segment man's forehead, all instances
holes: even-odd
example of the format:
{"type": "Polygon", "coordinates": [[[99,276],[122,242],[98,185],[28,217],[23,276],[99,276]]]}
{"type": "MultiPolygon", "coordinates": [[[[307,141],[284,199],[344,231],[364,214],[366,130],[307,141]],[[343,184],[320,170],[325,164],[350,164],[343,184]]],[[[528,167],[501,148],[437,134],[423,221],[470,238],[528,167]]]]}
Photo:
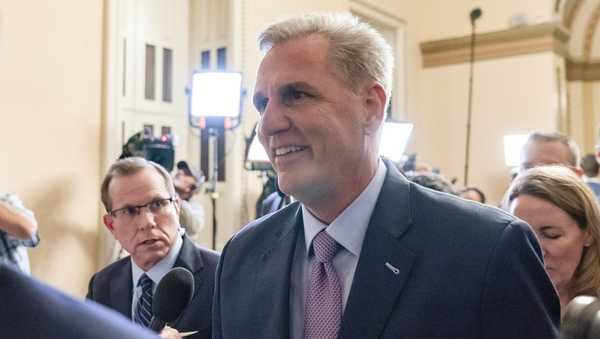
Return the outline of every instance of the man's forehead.
{"type": "Polygon", "coordinates": [[[143,169],[136,173],[128,175],[118,175],[114,176],[109,185],[109,194],[113,199],[120,196],[130,196],[128,197],[143,196],[152,192],[167,192],[166,186],[164,180],[160,174],[153,168],[147,168],[143,169]]]}
{"type": "Polygon", "coordinates": [[[572,159],[572,155],[568,146],[559,141],[552,141],[534,140],[527,143],[525,147],[523,157],[524,157],[523,162],[527,162],[531,165],[536,165],[559,164],[571,165],[572,159]]]}
{"type": "Polygon", "coordinates": [[[270,78],[274,76],[280,77],[291,76],[299,77],[304,73],[299,70],[311,68],[325,68],[329,62],[328,52],[329,46],[329,42],[321,36],[312,35],[294,39],[274,45],[264,56],[259,66],[257,74],[257,85],[267,76],[270,78]]]}

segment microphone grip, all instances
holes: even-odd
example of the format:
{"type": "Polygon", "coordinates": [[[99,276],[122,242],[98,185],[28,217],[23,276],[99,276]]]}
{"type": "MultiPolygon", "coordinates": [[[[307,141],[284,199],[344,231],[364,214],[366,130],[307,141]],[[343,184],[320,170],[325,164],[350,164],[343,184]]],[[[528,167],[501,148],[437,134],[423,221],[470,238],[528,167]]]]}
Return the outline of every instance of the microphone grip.
{"type": "Polygon", "coordinates": [[[164,321],[159,319],[154,316],[153,316],[149,325],[149,328],[154,331],[158,333],[160,333],[163,329],[167,323],[164,321]]]}

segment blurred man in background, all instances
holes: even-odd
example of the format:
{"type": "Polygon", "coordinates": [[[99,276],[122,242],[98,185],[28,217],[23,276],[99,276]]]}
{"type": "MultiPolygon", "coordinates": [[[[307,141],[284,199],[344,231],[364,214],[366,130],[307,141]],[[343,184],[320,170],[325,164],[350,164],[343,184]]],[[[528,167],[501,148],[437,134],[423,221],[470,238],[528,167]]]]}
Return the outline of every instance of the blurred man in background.
{"type": "Polygon", "coordinates": [[[173,182],[177,193],[181,199],[181,204],[180,223],[186,230],[186,234],[193,238],[201,231],[204,225],[204,212],[203,208],[199,203],[191,201],[192,197],[201,191],[205,178],[203,174],[190,167],[186,161],[179,161],[173,178],[173,182]]]}
{"type": "Polygon", "coordinates": [[[30,270],[29,260],[26,248],[31,248],[37,246],[39,242],[38,229],[37,222],[32,212],[26,209],[21,201],[15,195],[7,194],[0,194],[0,262],[8,263],[17,267],[23,272],[29,274],[30,270]]]}
{"type": "Polygon", "coordinates": [[[482,190],[474,186],[469,186],[464,188],[459,192],[459,196],[465,199],[476,201],[482,203],[486,203],[486,197],[482,190]]]}
{"type": "Polygon", "coordinates": [[[529,136],[521,151],[520,166],[520,172],[530,168],[545,165],[560,165],[567,166],[580,176],[584,173],[579,166],[579,161],[580,155],[579,148],[574,140],[567,136],[556,132],[549,133],[541,132],[532,132],[529,136]]]}
{"type": "Polygon", "coordinates": [[[596,155],[590,153],[583,157],[581,161],[581,167],[583,170],[585,175],[584,180],[593,191],[595,193],[596,197],[600,199],[600,182],[599,173],[600,167],[597,160],[596,155]]]}

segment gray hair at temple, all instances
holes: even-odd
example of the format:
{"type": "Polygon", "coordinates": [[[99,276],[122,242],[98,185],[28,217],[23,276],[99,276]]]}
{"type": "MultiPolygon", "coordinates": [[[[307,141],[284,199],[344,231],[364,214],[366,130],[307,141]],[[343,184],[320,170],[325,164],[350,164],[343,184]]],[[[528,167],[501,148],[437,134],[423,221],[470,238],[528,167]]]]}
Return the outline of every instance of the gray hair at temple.
{"type": "Polygon", "coordinates": [[[109,187],[111,182],[114,177],[122,177],[131,176],[136,174],[147,168],[153,168],[160,174],[164,181],[165,187],[171,197],[177,197],[174,186],[173,181],[171,177],[164,167],[152,161],[150,161],[140,157],[129,157],[118,160],[111,165],[104,178],[101,187],[101,200],[107,212],[111,211],[113,207],[111,197],[109,193],[109,187]]]}
{"type": "Polygon", "coordinates": [[[532,132],[528,137],[526,143],[527,144],[534,141],[549,142],[559,142],[566,146],[570,150],[571,157],[569,165],[575,167],[579,167],[580,161],[580,151],[578,146],[576,142],[571,138],[563,134],[556,132],[532,132]]]}
{"type": "Polygon", "coordinates": [[[373,80],[381,84],[387,95],[386,109],[391,95],[393,68],[394,59],[391,47],[385,40],[382,35],[368,24],[348,13],[314,13],[285,19],[269,26],[259,36],[259,46],[262,51],[267,52],[275,45],[314,34],[323,36],[330,42],[330,49],[329,53],[331,62],[341,74],[342,80],[346,82],[353,91],[358,90],[359,86],[364,84],[365,80],[373,80]]]}

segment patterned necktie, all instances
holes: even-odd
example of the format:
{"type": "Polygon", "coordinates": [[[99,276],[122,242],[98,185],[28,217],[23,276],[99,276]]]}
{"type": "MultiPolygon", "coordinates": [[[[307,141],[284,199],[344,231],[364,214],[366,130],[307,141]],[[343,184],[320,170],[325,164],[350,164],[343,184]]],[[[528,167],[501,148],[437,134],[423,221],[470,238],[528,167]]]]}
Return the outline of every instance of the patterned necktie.
{"type": "Polygon", "coordinates": [[[335,271],[332,261],[340,245],[327,233],[323,230],[314,237],[313,244],[314,257],[311,264],[310,282],[308,288],[306,297],[304,321],[304,339],[333,339],[337,338],[341,322],[342,308],[342,290],[340,281],[335,271]]]}
{"type": "Polygon", "coordinates": [[[152,317],[152,303],[153,293],[152,288],[153,282],[144,272],[138,281],[138,286],[141,286],[142,292],[138,300],[136,311],[134,317],[134,321],[139,324],[143,326],[148,327],[151,321],[152,317]]]}

